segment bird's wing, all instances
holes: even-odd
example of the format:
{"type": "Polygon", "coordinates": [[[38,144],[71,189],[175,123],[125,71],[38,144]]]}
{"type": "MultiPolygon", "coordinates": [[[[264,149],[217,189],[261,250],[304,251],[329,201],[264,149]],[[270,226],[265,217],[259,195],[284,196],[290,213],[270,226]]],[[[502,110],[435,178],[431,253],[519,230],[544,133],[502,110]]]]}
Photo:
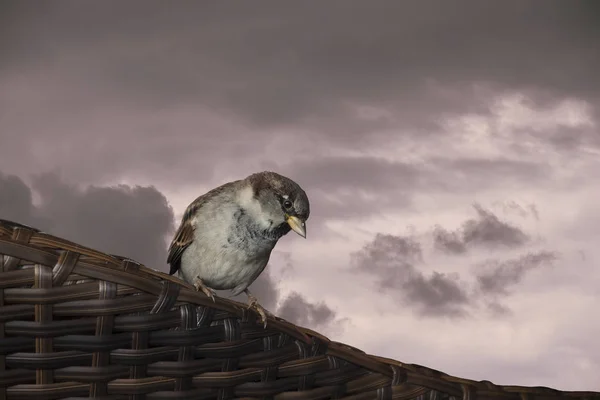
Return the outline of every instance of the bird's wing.
{"type": "Polygon", "coordinates": [[[192,242],[194,237],[194,228],[191,221],[191,218],[197,210],[198,208],[195,201],[186,209],[181,223],[169,247],[168,252],[167,263],[170,264],[170,269],[169,274],[172,275],[179,270],[182,253],[192,242]]]}
{"type": "Polygon", "coordinates": [[[218,187],[197,198],[189,205],[184,213],[181,224],[177,230],[168,250],[167,262],[170,266],[169,274],[173,275],[180,267],[182,254],[185,250],[193,241],[195,228],[192,223],[192,219],[197,212],[201,212],[202,207],[211,199],[219,195],[226,189],[239,181],[234,181],[218,187]]]}

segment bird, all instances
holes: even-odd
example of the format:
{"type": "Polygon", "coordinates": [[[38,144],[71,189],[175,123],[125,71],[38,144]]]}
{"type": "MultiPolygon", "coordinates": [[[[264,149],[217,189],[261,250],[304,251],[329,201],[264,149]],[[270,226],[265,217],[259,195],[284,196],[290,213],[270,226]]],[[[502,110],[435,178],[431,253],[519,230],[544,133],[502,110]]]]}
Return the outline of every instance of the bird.
{"type": "Polygon", "coordinates": [[[215,290],[231,290],[233,297],[244,292],[248,299],[248,309],[253,309],[258,313],[265,328],[267,324],[267,312],[248,288],[264,270],[268,263],[272,251],[280,238],[292,231],[306,239],[306,222],[310,214],[310,205],[306,192],[294,181],[275,172],[264,171],[251,174],[245,178],[223,184],[196,198],[186,209],[168,250],[167,262],[170,266],[170,276],[178,272],[180,278],[189,283],[215,301],[215,290]]]}

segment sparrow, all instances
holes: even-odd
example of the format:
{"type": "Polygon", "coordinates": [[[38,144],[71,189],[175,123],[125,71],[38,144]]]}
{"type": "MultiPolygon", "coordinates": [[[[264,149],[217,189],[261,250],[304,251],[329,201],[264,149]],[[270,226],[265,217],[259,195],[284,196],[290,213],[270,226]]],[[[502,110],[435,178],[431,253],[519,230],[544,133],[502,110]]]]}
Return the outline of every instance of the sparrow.
{"type": "Polygon", "coordinates": [[[248,296],[248,308],[257,311],[265,328],[267,319],[265,310],[248,288],[263,271],[278,240],[292,230],[306,239],[306,222],[310,213],[309,200],[304,190],[294,181],[274,172],[265,171],[253,174],[243,179],[224,184],[196,198],[187,208],[168,250],[167,262],[170,266],[170,274],[178,273],[183,280],[194,285],[197,291],[201,291],[214,301],[215,290],[231,290],[233,297],[243,292],[248,296]]]}

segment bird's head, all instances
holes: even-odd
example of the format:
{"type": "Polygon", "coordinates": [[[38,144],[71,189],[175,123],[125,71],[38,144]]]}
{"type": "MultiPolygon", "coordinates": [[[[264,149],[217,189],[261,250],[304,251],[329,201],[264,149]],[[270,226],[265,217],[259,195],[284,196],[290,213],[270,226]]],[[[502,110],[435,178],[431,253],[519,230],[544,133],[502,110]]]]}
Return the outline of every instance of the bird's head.
{"type": "Polygon", "coordinates": [[[259,225],[268,230],[278,230],[285,234],[291,229],[302,237],[306,238],[306,222],[310,213],[310,207],[308,197],[302,188],[293,180],[273,172],[259,172],[246,178],[252,198],[248,201],[252,203],[250,210],[259,225]]]}

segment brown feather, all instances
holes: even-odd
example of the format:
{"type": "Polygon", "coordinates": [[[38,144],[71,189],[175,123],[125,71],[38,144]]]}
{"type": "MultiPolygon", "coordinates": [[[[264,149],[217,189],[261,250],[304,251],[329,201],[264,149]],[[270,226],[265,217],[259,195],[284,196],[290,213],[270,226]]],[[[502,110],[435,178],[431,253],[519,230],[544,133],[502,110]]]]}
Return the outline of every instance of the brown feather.
{"type": "Polygon", "coordinates": [[[187,208],[183,215],[182,220],[169,247],[168,252],[167,263],[170,264],[170,269],[169,274],[172,275],[179,270],[182,255],[186,248],[193,242],[195,229],[192,225],[191,221],[193,216],[197,213],[208,200],[218,195],[225,189],[235,184],[240,181],[234,181],[215,188],[195,199],[187,208]]]}

